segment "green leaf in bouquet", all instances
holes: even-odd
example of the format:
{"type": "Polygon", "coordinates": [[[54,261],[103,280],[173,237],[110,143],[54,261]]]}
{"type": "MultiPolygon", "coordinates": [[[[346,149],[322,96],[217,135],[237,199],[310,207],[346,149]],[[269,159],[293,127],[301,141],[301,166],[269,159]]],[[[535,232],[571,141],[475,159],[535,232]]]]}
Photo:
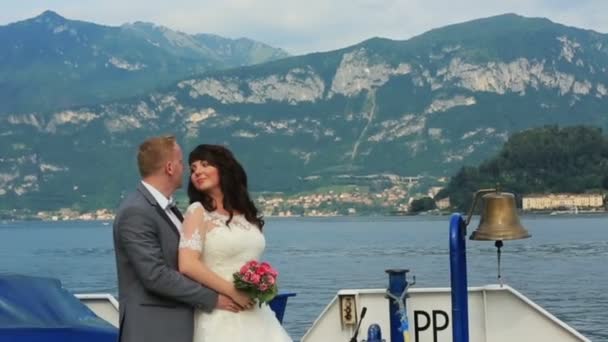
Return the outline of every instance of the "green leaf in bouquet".
{"type": "Polygon", "coordinates": [[[260,308],[264,302],[265,303],[266,303],[272,300],[277,295],[278,291],[278,287],[275,285],[268,291],[264,293],[260,293],[258,296],[258,304],[260,308]]]}

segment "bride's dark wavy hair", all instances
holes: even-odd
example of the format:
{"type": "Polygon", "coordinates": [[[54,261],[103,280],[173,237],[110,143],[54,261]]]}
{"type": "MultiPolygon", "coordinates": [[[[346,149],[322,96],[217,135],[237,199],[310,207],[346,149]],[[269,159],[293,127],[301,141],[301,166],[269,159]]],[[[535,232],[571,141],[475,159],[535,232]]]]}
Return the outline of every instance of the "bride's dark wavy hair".
{"type": "MultiPolygon", "coordinates": [[[[201,144],[194,149],[189,155],[188,161],[189,165],[196,161],[206,161],[211,165],[218,169],[219,181],[219,185],[223,195],[223,206],[225,210],[229,212],[229,217],[226,223],[229,224],[233,218],[235,211],[242,213],[249,222],[257,226],[261,231],[264,225],[263,217],[259,213],[249,195],[247,183],[247,176],[244,169],[236,159],[231,151],[221,145],[201,144]]],[[[217,209],[214,205],[212,197],[203,191],[196,189],[190,177],[187,191],[190,203],[200,202],[207,211],[213,211],[217,209]]]]}

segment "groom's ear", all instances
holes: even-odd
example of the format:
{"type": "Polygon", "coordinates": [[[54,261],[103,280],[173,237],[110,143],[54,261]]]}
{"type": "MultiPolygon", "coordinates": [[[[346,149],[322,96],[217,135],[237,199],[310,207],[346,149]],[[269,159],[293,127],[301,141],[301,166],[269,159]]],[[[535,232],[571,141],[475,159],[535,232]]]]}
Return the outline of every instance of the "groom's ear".
{"type": "Polygon", "coordinates": [[[166,173],[171,176],[175,174],[175,166],[173,162],[174,161],[167,161],[166,163],[165,161],[165,166],[164,168],[166,173]]]}

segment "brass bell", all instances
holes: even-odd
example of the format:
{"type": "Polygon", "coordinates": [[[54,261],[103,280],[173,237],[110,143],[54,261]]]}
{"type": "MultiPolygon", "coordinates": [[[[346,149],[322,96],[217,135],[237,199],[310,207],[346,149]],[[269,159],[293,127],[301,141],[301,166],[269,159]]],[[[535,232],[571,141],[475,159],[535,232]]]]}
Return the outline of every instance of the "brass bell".
{"type": "Polygon", "coordinates": [[[531,236],[525,228],[521,224],[517,215],[514,195],[510,193],[500,192],[492,192],[482,196],[483,206],[479,226],[470,236],[470,240],[491,240],[495,241],[523,239],[531,236]]]}

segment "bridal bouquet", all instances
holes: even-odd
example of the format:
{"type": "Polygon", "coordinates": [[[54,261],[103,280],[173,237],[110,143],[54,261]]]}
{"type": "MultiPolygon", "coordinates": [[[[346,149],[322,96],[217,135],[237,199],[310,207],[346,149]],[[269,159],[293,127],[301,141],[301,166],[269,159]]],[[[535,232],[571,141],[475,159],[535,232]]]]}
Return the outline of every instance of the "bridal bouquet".
{"type": "Polygon", "coordinates": [[[253,260],[243,265],[239,271],[233,274],[234,280],[234,284],[236,288],[245,292],[252,298],[257,300],[260,307],[264,303],[271,301],[276,296],[278,291],[277,286],[277,279],[278,273],[269,263],[265,262],[258,263],[257,261],[253,260]]]}

